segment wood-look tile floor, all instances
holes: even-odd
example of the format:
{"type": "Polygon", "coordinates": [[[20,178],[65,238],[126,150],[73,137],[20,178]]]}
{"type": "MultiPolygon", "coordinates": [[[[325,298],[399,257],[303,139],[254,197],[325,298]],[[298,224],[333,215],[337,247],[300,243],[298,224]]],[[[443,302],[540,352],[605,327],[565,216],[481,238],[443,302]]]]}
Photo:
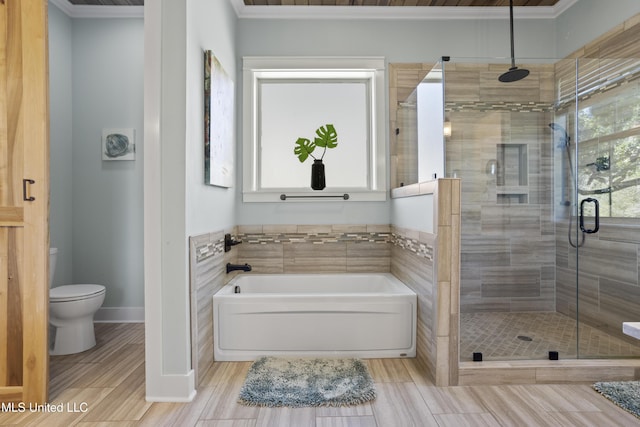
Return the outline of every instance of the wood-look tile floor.
{"type": "Polygon", "coordinates": [[[484,360],[523,360],[548,359],[548,351],[558,351],[560,358],[576,358],[576,344],[579,338],[579,353],[581,358],[640,357],[640,340],[632,340],[626,341],[583,323],[576,327],[576,320],[560,313],[552,312],[529,312],[519,313],[497,312],[484,312],[480,313],[464,313],[460,315],[460,360],[471,361],[473,352],[481,352],[484,360]]]}
{"type": "Polygon", "coordinates": [[[238,427],[273,426],[359,427],[450,426],[640,426],[640,421],[616,406],[591,389],[590,385],[529,385],[436,387],[422,375],[413,359],[370,359],[366,361],[375,380],[378,397],[373,403],[352,407],[330,408],[262,408],[241,406],[235,402],[250,362],[216,362],[206,374],[193,403],[151,403],[145,401],[144,366],[144,327],[140,324],[96,324],[97,347],[77,355],[51,357],[51,406],[62,404],[62,412],[48,412],[0,413],[0,425],[67,426],[126,426],[238,427]]]}

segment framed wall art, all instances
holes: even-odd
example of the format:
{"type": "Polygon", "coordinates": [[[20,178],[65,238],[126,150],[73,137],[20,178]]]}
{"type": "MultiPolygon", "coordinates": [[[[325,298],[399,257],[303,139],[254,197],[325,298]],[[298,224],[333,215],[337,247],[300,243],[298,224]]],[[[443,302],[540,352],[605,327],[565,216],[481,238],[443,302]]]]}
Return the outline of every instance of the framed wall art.
{"type": "Polygon", "coordinates": [[[131,128],[117,129],[106,129],[108,128],[102,130],[102,160],[108,161],[121,160],[135,160],[135,139],[134,141],[135,130],[131,128]]]}
{"type": "Polygon", "coordinates": [[[233,185],[234,171],[234,88],[234,82],[211,51],[207,49],[204,53],[204,164],[205,184],[229,188],[233,185]]]}

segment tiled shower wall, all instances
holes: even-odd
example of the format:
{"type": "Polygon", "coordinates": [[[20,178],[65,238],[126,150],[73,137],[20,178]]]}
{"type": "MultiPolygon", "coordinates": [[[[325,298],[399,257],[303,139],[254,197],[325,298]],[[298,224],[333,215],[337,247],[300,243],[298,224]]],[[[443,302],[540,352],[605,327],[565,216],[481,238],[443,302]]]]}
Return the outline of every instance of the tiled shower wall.
{"type": "MultiPolygon", "coordinates": [[[[602,218],[600,225],[600,231],[596,234],[588,235],[583,246],[579,248],[579,254],[576,258],[576,250],[569,245],[567,235],[569,223],[559,224],[556,243],[557,249],[557,311],[575,319],[578,306],[579,308],[579,320],[621,339],[636,343],[635,339],[622,334],[622,322],[640,320],[640,243],[640,225],[609,218],[602,218]],[[576,282],[576,265],[579,265],[580,273],[578,282],[576,282]],[[575,286],[579,283],[579,291],[575,286]],[[576,293],[579,298],[576,302],[576,293]]],[[[572,227],[575,235],[575,220],[572,227]]]]}
{"type": "Polygon", "coordinates": [[[497,65],[481,64],[461,64],[453,62],[445,62],[445,120],[451,122],[452,133],[446,142],[446,172],[462,179],[461,312],[494,311],[555,311],[555,243],[552,202],[553,151],[548,124],[553,121],[554,70],[552,65],[525,65],[532,73],[526,80],[508,85],[497,81],[497,65]]]}
{"type": "Polygon", "coordinates": [[[424,366],[428,372],[434,374],[436,369],[436,336],[435,332],[436,306],[435,302],[437,291],[434,280],[434,263],[436,236],[432,233],[418,232],[420,231],[393,227],[393,245],[391,251],[391,273],[417,293],[418,306],[417,321],[417,358],[424,366]]]}

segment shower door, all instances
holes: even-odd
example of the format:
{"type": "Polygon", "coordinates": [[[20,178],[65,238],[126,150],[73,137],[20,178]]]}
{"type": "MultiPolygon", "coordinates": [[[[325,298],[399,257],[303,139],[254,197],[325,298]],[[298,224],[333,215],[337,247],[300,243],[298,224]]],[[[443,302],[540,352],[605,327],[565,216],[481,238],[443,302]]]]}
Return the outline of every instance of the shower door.
{"type": "Polygon", "coordinates": [[[531,74],[521,81],[502,83],[497,77],[510,67],[507,61],[494,58],[452,58],[444,64],[445,98],[445,127],[451,130],[445,134],[445,171],[447,176],[461,178],[461,204],[460,361],[527,360],[548,358],[550,352],[575,355],[576,340],[571,341],[562,336],[560,344],[556,338],[560,318],[569,330],[575,329],[575,310],[572,316],[558,315],[555,310],[555,283],[556,247],[554,212],[553,169],[554,159],[549,124],[554,121],[555,60],[521,60],[531,74]]]}
{"type": "Polygon", "coordinates": [[[562,167],[570,169],[563,178],[572,182],[564,187],[571,196],[560,200],[560,209],[568,210],[567,234],[561,233],[567,247],[567,269],[558,268],[558,310],[568,309],[568,315],[575,313],[577,321],[577,358],[640,357],[640,341],[622,333],[622,322],[640,321],[639,247],[640,243],[640,92],[640,59],[580,59],[575,64],[577,80],[565,79],[572,87],[574,102],[567,105],[566,113],[557,115],[553,132],[556,148],[565,159],[562,167]],[[574,304],[562,301],[563,296],[576,300],[574,304]],[[563,283],[573,284],[575,295],[570,290],[572,286],[563,288],[563,283]]]}

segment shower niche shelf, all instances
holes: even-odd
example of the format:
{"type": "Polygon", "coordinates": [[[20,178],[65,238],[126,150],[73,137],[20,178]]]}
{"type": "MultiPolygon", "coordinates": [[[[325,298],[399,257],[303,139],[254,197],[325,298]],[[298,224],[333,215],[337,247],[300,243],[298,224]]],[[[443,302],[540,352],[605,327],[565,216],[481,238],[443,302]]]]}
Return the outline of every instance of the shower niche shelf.
{"type": "Polygon", "coordinates": [[[525,204],[529,203],[528,171],[528,165],[527,144],[496,144],[496,200],[497,204],[525,204]]]}
{"type": "Polygon", "coordinates": [[[528,194],[523,192],[516,192],[512,193],[506,192],[502,192],[498,191],[496,195],[496,200],[497,204],[503,204],[507,205],[512,204],[528,204],[528,194]]]}

